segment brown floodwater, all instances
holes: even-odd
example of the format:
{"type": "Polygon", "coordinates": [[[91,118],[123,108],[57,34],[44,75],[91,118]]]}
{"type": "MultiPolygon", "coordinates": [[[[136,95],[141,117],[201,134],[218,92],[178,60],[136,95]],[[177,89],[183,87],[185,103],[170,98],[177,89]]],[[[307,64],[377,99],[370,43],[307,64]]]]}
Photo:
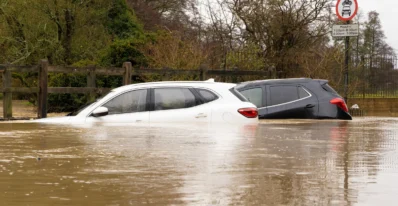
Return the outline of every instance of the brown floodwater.
{"type": "Polygon", "coordinates": [[[0,205],[136,205],[396,205],[398,198],[398,118],[357,118],[353,121],[300,121],[296,120],[276,121],[263,121],[257,126],[215,125],[157,125],[147,126],[127,125],[95,125],[65,126],[34,124],[27,122],[0,123],[0,205]]]}

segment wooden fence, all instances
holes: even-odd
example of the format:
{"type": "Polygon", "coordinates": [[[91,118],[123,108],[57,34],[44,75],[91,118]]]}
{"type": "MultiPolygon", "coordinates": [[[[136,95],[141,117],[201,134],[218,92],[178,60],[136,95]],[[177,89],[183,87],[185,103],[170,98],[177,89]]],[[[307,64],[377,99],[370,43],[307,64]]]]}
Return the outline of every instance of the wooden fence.
{"type": "Polygon", "coordinates": [[[0,73],[2,73],[3,86],[0,90],[3,94],[3,115],[4,119],[12,119],[12,93],[34,93],[38,94],[37,115],[38,118],[47,118],[48,98],[48,93],[77,93],[88,94],[91,99],[95,98],[95,94],[111,90],[111,88],[96,88],[96,75],[123,76],[123,85],[131,84],[131,78],[133,75],[137,76],[145,74],[161,74],[167,76],[167,75],[182,74],[197,74],[201,81],[205,80],[210,76],[242,76],[251,75],[262,76],[265,78],[268,74],[268,72],[264,71],[215,70],[209,70],[204,68],[195,70],[158,69],[149,69],[133,68],[131,62],[125,62],[122,68],[110,67],[106,68],[92,67],[53,66],[49,65],[48,60],[41,60],[37,66],[26,66],[0,65],[0,73]],[[87,74],[87,87],[48,87],[48,72],[57,73],[66,73],[87,74]],[[31,72],[38,73],[38,87],[12,87],[12,72],[18,73],[31,72]]]}

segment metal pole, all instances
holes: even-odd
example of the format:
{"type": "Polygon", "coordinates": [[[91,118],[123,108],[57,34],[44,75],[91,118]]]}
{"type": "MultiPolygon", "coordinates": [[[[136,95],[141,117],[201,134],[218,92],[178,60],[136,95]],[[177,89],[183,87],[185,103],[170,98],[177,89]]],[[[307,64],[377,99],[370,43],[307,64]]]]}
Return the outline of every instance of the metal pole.
{"type": "MultiPolygon", "coordinates": [[[[350,51],[350,38],[351,37],[347,36],[345,38],[345,63],[344,80],[344,99],[347,104],[348,102],[348,75],[350,51]]],[[[350,24],[350,21],[347,21],[347,24],[350,24]]]]}

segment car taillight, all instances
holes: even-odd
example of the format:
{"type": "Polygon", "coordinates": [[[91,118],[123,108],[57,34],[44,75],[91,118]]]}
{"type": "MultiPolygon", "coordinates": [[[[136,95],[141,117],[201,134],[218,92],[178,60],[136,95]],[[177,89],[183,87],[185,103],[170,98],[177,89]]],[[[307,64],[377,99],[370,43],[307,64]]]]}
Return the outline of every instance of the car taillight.
{"type": "Polygon", "coordinates": [[[335,98],[331,100],[330,103],[335,105],[342,109],[343,111],[348,112],[348,108],[344,100],[340,98],[335,98]]]}
{"type": "Polygon", "coordinates": [[[244,116],[248,118],[255,118],[259,115],[258,114],[257,108],[241,108],[243,109],[239,109],[238,112],[244,116]]]}

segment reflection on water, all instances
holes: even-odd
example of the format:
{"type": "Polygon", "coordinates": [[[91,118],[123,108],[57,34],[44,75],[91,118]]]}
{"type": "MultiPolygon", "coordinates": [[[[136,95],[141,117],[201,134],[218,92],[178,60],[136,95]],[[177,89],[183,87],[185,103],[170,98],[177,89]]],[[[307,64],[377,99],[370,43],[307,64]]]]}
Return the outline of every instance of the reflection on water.
{"type": "Polygon", "coordinates": [[[265,121],[257,126],[237,126],[227,125],[199,126],[185,125],[140,127],[135,125],[100,125],[81,127],[73,127],[24,123],[12,124],[0,124],[0,198],[4,205],[132,205],[152,204],[173,205],[177,204],[188,205],[376,205],[395,205],[398,177],[397,145],[398,137],[398,119],[379,118],[348,121],[265,121]]]}

